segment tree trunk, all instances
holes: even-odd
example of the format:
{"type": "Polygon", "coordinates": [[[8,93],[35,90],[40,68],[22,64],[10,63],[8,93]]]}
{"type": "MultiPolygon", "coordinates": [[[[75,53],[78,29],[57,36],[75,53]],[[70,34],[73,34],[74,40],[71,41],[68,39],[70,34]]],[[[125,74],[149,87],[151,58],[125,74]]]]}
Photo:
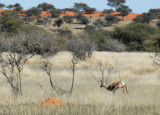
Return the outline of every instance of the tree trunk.
{"type": "Polygon", "coordinates": [[[75,65],[73,63],[73,67],[72,70],[73,74],[72,81],[71,90],[70,94],[72,95],[73,90],[74,86],[74,82],[75,72],[75,65]]]}

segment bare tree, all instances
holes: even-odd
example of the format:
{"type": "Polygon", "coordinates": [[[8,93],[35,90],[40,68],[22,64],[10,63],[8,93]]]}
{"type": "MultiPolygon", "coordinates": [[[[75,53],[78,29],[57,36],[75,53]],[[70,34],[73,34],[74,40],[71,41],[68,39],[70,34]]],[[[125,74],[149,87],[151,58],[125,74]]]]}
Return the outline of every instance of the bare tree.
{"type": "Polygon", "coordinates": [[[34,53],[33,53],[29,55],[29,50],[22,45],[25,40],[24,41],[24,36],[18,36],[14,39],[9,40],[2,38],[0,40],[0,59],[2,64],[1,65],[1,71],[0,69],[1,74],[5,77],[7,82],[10,86],[13,93],[13,94],[18,95],[22,95],[22,71],[27,60],[28,60],[33,57],[34,53]]]}
{"type": "Polygon", "coordinates": [[[92,76],[97,82],[98,83],[102,83],[99,81],[107,82],[105,83],[110,84],[112,80],[111,76],[113,69],[113,65],[110,65],[106,64],[108,65],[102,64],[99,60],[96,64],[96,66],[98,69],[97,73],[99,77],[98,79],[94,74],[91,74],[91,78],[92,76]]]}
{"type": "MultiPolygon", "coordinates": [[[[21,34],[20,34],[9,39],[0,37],[0,56],[1,66],[0,71],[4,77],[5,77],[7,82],[10,86],[12,90],[13,94],[17,95],[22,94],[22,76],[23,78],[22,72],[26,61],[33,57],[35,54],[39,54],[43,56],[44,57],[55,54],[57,51],[57,49],[55,43],[55,38],[53,34],[48,33],[42,29],[39,29],[32,31],[28,35],[26,31],[21,34]]],[[[50,75],[48,69],[46,69],[47,74],[50,75]]],[[[51,87],[55,88],[53,83],[51,87]]]]}
{"type": "MultiPolygon", "coordinates": [[[[71,60],[71,65],[72,73],[71,88],[67,90],[68,89],[62,89],[59,85],[58,87],[55,83],[57,82],[55,81],[53,81],[52,78],[52,73],[51,75],[52,71],[52,68],[50,63],[48,59],[43,60],[42,62],[42,66],[40,68],[45,72],[46,72],[49,78],[49,82],[52,89],[53,90],[57,93],[55,94],[61,95],[68,94],[72,95],[73,90],[74,86],[75,76],[75,70],[76,64],[77,64],[79,59],[74,55],[71,56],[73,56],[71,60]]],[[[39,83],[38,85],[43,89],[44,89],[39,83]]]]}
{"type": "MultiPolygon", "coordinates": [[[[55,85],[56,81],[53,81],[52,76],[51,72],[52,74],[52,68],[50,63],[48,59],[42,61],[42,66],[40,68],[45,72],[46,72],[49,78],[49,82],[52,89],[53,90],[57,93],[55,94],[61,95],[68,94],[72,95],[73,90],[74,86],[75,76],[75,67],[78,62],[78,58],[77,57],[73,55],[72,59],[71,60],[71,65],[72,73],[71,88],[67,90],[68,89],[62,89],[61,87],[56,85],[56,83],[55,85]]],[[[38,85],[43,89],[44,89],[39,83],[38,85]]]]}
{"type": "Polygon", "coordinates": [[[111,83],[111,79],[112,81],[111,76],[113,70],[113,66],[112,65],[108,65],[106,66],[100,62],[98,60],[97,64],[99,71],[99,76],[100,76],[102,81],[106,81],[107,83],[111,83]],[[107,72],[107,77],[105,74],[106,70],[107,72]]]}
{"type": "Polygon", "coordinates": [[[72,83],[70,91],[70,95],[72,95],[73,90],[74,86],[75,72],[75,69],[76,65],[78,62],[78,58],[73,54],[72,53],[73,58],[72,56],[71,64],[72,74],[73,72],[72,76],[73,74],[72,79],[72,83]]]}
{"type": "MultiPolygon", "coordinates": [[[[44,60],[42,60],[42,66],[40,68],[44,71],[45,71],[49,78],[49,82],[52,89],[53,90],[57,93],[55,94],[62,95],[67,93],[67,90],[65,90],[55,84],[55,80],[53,83],[52,76],[51,72],[52,74],[52,68],[50,63],[48,59],[44,60]]],[[[41,87],[42,87],[42,86],[41,85],[41,87]]]]}

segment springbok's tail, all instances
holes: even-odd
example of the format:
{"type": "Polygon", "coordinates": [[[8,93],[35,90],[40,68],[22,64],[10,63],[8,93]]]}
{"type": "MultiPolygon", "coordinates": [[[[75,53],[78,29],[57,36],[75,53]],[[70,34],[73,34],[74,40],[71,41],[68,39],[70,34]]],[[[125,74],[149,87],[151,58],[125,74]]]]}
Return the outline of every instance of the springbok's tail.
{"type": "Polygon", "coordinates": [[[127,86],[125,84],[126,93],[129,94],[127,90],[127,86]]]}

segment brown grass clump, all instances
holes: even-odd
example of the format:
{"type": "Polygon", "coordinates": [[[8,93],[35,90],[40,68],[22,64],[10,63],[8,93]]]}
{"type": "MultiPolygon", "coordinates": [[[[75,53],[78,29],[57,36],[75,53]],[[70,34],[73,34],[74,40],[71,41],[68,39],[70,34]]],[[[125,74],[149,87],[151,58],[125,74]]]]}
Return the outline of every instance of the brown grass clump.
{"type": "Polygon", "coordinates": [[[53,97],[50,97],[44,101],[41,105],[44,106],[64,106],[65,104],[61,101],[53,97]]]}

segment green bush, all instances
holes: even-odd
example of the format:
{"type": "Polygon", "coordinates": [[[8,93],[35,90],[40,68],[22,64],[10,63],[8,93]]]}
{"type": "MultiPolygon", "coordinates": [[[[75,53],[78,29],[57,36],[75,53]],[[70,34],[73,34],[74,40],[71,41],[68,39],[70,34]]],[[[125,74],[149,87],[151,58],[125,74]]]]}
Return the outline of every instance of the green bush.
{"type": "Polygon", "coordinates": [[[29,16],[35,16],[39,17],[41,14],[42,10],[38,8],[34,7],[30,8],[28,11],[27,9],[26,15],[29,16]]]}
{"type": "Polygon", "coordinates": [[[80,24],[82,24],[87,25],[89,22],[88,18],[87,18],[84,16],[83,15],[80,19],[80,24]]]}
{"type": "Polygon", "coordinates": [[[113,38],[118,40],[122,42],[126,45],[128,50],[131,51],[146,51],[146,50],[143,45],[143,42],[148,39],[151,39],[151,35],[154,35],[158,33],[158,29],[157,29],[154,27],[152,27],[146,24],[138,23],[132,23],[124,27],[119,27],[115,28],[115,29],[112,34],[112,36],[113,38]]]}
{"type": "Polygon", "coordinates": [[[59,17],[62,11],[59,9],[52,9],[50,13],[51,13],[51,18],[55,18],[59,17]]]}
{"type": "Polygon", "coordinates": [[[87,25],[85,28],[85,30],[87,33],[91,33],[95,31],[95,27],[91,25],[87,25]]]}
{"type": "Polygon", "coordinates": [[[157,51],[158,49],[156,42],[157,41],[149,40],[145,40],[143,44],[146,51],[153,52],[157,51]]]}
{"type": "Polygon", "coordinates": [[[94,25],[99,27],[104,26],[104,23],[102,19],[98,19],[92,23],[94,24],[94,25]]]}
{"type": "Polygon", "coordinates": [[[83,16],[81,13],[77,13],[75,16],[75,17],[77,21],[78,24],[83,16]]]}
{"type": "Polygon", "coordinates": [[[23,21],[12,16],[8,15],[3,15],[0,19],[0,24],[1,30],[2,32],[6,32],[10,34],[17,34],[23,24],[23,21]]]}
{"type": "Polygon", "coordinates": [[[69,16],[64,16],[63,19],[65,22],[70,24],[73,23],[73,18],[75,17],[71,16],[67,15],[69,16]]]}
{"type": "Polygon", "coordinates": [[[106,49],[107,40],[110,39],[111,39],[111,33],[112,32],[101,29],[95,29],[95,27],[93,26],[87,26],[83,34],[85,34],[89,36],[88,38],[94,42],[96,49],[96,50],[101,51],[105,51],[106,49]]]}
{"type": "Polygon", "coordinates": [[[135,41],[131,42],[130,43],[125,46],[127,46],[127,50],[130,51],[144,51],[144,49],[143,45],[138,43],[139,42],[133,42],[135,41]]]}
{"type": "Polygon", "coordinates": [[[116,16],[112,15],[108,15],[105,17],[106,23],[109,27],[111,25],[119,22],[119,20],[116,16]]]}
{"type": "Polygon", "coordinates": [[[160,29],[160,22],[159,20],[156,24],[159,29],[160,29]]]}
{"type": "Polygon", "coordinates": [[[60,28],[63,23],[63,20],[60,18],[58,18],[58,19],[54,21],[54,26],[57,26],[59,30],[59,26],[60,28]]]}
{"type": "Polygon", "coordinates": [[[46,32],[45,29],[41,28],[37,26],[29,25],[23,25],[21,28],[21,33],[25,33],[29,36],[35,33],[41,32],[43,32],[41,31],[46,32]]]}
{"type": "Polygon", "coordinates": [[[62,29],[59,29],[58,32],[59,35],[65,37],[71,37],[72,35],[72,31],[67,29],[66,30],[62,29]]]}
{"type": "Polygon", "coordinates": [[[67,50],[67,42],[68,40],[64,37],[57,37],[55,40],[54,46],[56,47],[57,51],[62,51],[67,50]]]}
{"type": "Polygon", "coordinates": [[[94,32],[90,33],[90,36],[94,42],[98,51],[104,51],[105,49],[105,45],[107,42],[108,37],[104,34],[101,32],[94,32]]]}
{"type": "Polygon", "coordinates": [[[160,31],[158,34],[152,35],[150,40],[144,42],[145,45],[146,43],[145,47],[146,45],[145,49],[147,47],[148,49],[150,45],[150,50],[151,48],[153,52],[157,52],[158,51],[159,53],[160,49],[160,33],[159,35],[160,31]]]}

